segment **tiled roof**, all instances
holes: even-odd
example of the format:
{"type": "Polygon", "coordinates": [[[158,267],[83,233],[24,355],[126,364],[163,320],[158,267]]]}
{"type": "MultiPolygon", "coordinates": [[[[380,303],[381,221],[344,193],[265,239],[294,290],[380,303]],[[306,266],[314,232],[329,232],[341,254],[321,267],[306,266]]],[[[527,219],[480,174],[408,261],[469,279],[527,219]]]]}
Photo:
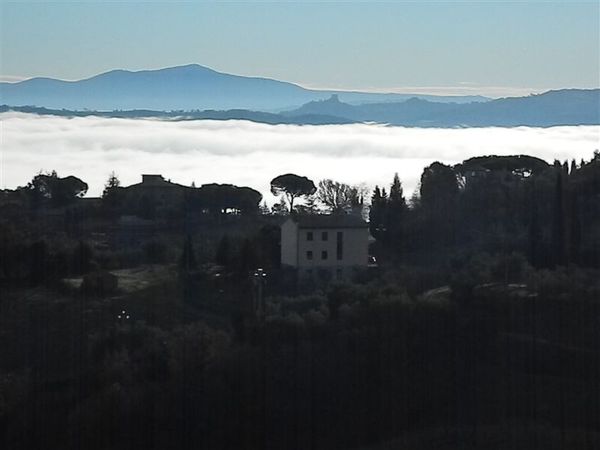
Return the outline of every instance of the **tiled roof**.
{"type": "Polygon", "coordinates": [[[291,219],[298,224],[299,228],[367,228],[368,224],[359,216],[354,214],[335,214],[329,215],[315,214],[313,215],[292,215],[291,219]]]}

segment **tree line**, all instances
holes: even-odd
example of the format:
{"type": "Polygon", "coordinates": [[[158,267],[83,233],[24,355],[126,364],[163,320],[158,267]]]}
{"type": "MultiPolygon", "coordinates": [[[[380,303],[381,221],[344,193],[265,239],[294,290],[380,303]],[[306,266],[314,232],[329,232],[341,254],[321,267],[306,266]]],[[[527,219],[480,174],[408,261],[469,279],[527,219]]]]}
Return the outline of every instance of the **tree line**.
{"type": "Polygon", "coordinates": [[[470,252],[482,251],[492,253],[521,253],[533,267],[550,267],[576,265],[600,267],[600,153],[595,152],[591,160],[569,163],[556,161],[552,164],[530,156],[491,156],[471,158],[453,166],[435,162],[424,169],[417,192],[407,201],[404,197],[400,181],[396,175],[389,190],[376,186],[372,194],[369,216],[371,233],[377,240],[381,252],[395,258],[435,259],[442,260],[444,255],[456,256],[470,252]]]}

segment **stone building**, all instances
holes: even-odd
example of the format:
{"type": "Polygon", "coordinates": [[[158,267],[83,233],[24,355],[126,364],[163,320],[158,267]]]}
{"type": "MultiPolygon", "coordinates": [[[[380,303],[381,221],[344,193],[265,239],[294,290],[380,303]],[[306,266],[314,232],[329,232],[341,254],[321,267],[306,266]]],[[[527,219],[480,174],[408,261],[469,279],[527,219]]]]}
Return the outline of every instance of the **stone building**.
{"type": "Polygon", "coordinates": [[[347,214],[337,214],[333,215],[292,215],[281,226],[281,261],[282,265],[296,268],[300,276],[318,276],[326,273],[330,278],[339,279],[346,278],[352,275],[357,269],[366,268],[369,263],[368,247],[369,243],[369,233],[368,224],[357,215],[347,214]]]}

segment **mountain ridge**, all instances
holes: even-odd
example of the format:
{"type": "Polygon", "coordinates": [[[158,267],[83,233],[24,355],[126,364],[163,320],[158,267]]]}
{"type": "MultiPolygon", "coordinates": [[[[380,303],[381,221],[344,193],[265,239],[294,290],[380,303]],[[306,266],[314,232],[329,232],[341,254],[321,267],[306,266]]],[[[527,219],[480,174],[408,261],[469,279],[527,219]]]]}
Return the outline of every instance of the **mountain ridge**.
{"type": "Polygon", "coordinates": [[[400,103],[374,103],[362,105],[350,105],[342,102],[335,96],[323,101],[312,101],[297,109],[284,112],[284,116],[291,117],[308,114],[336,116],[357,122],[371,121],[396,125],[424,127],[440,127],[521,126],[590,125],[600,124],[600,89],[566,89],[549,91],[524,97],[507,97],[479,103],[438,103],[416,98],[412,98],[400,103]]]}
{"type": "Polygon", "coordinates": [[[135,71],[116,69],[98,74],[81,80],[69,81],[45,77],[37,77],[14,83],[0,82],[0,103],[18,106],[34,106],[58,109],[111,111],[117,109],[187,110],[202,109],[224,110],[229,109],[242,109],[275,112],[296,108],[313,100],[325,99],[334,93],[351,104],[360,104],[374,102],[402,101],[414,96],[441,102],[459,102],[486,101],[490,99],[480,96],[436,96],[430,95],[308,89],[293,83],[262,77],[250,77],[225,73],[197,64],[135,71]]]}
{"type": "Polygon", "coordinates": [[[122,118],[151,118],[173,120],[247,120],[259,123],[273,124],[320,125],[362,123],[375,123],[409,127],[431,128],[488,127],[512,127],[523,126],[546,127],[565,125],[600,125],[600,89],[590,90],[566,89],[550,91],[525,97],[509,97],[482,103],[438,103],[416,98],[411,98],[402,102],[354,105],[344,103],[334,94],[328,99],[308,102],[300,108],[280,113],[274,113],[241,109],[177,111],[133,110],[99,111],[75,111],[30,107],[0,106],[0,112],[14,111],[35,114],[74,117],[92,116],[122,118]]]}

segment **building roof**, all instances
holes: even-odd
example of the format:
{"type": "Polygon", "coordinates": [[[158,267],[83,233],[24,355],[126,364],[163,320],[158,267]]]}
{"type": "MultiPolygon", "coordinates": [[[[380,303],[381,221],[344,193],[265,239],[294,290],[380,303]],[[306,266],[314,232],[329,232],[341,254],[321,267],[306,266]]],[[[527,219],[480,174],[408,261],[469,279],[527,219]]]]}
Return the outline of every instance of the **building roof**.
{"type": "Polygon", "coordinates": [[[124,189],[137,188],[182,188],[187,189],[187,187],[176,183],[173,183],[169,180],[165,180],[162,175],[148,174],[142,174],[142,181],[143,182],[124,187],[124,189]]]}
{"type": "Polygon", "coordinates": [[[297,224],[299,228],[367,228],[368,224],[359,216],[354,214],[333,214],[329,215],[319,214],[312,214],[308,215],[293,215],[289,217],[297,224]]]}

